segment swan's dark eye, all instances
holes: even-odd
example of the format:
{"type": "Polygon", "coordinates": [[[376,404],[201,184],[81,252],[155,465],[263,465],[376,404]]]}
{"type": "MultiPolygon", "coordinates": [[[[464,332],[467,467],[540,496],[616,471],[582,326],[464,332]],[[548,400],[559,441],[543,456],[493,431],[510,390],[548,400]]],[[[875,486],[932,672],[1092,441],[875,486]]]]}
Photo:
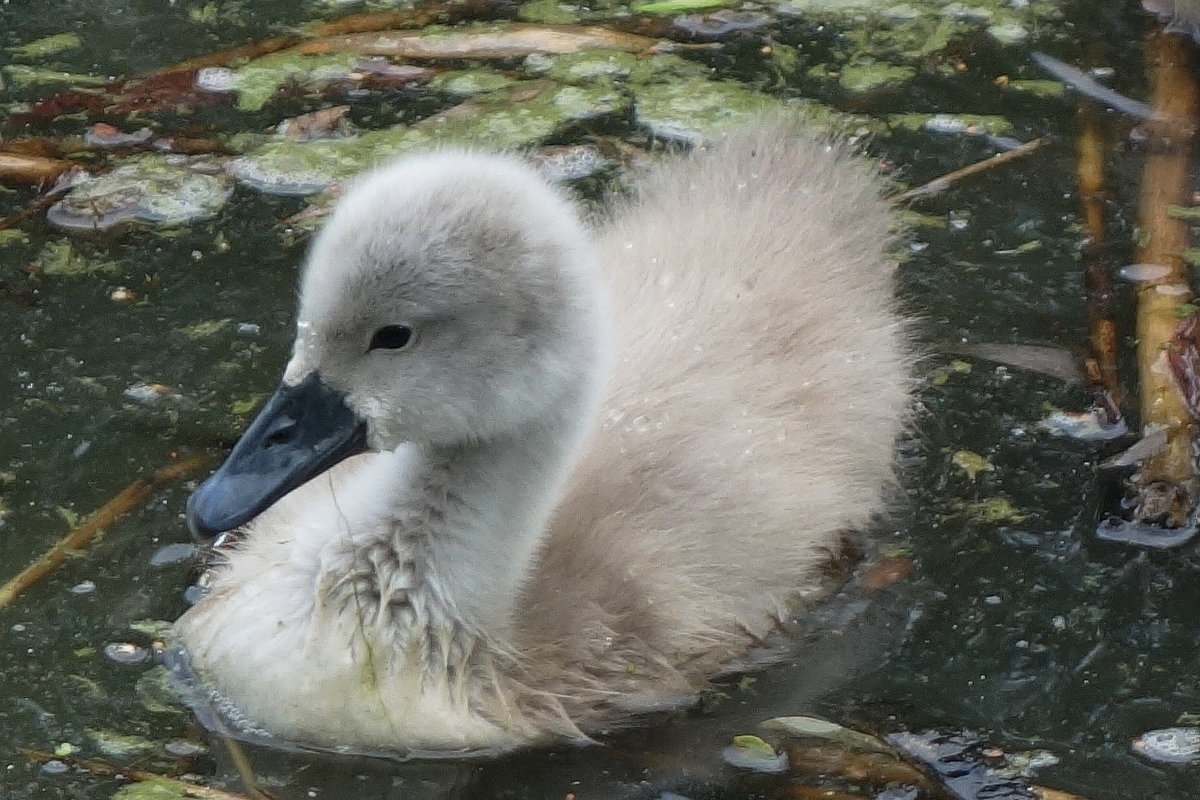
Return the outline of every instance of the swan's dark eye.
{"type": "Polygon", "coordinates": [[[379,348],[395,350],[403,348],[411,342],[413,333],[411,328],[401,325],[387,325],[377,330],[374,334],[369,346],[370,351],[379,348]]]}

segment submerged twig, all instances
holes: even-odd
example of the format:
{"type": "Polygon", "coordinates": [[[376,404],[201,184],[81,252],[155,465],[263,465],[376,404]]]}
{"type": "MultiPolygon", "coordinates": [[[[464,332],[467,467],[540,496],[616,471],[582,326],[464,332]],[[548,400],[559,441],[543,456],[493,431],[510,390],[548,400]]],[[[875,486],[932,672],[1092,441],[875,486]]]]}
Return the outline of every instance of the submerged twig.
{"type": "Polygon", "coordinates": [[[251,764],[242,745],[236,740],[230,737],[221,735],[221,739],[238,773],[245,788],[254,800],[277,800],[274,796],[259,787],[251,764]]]}
{"type": "Polygon", "coordinates": [[[1030,154],[1047,144],[1049,140],[1045,137],[1039,137],[1010,150],[996,154],[988,158],[953,171],[926,183],[891,197],[890,202],[898,204],[944,191],[960,180],[1021,158],[1030,154]]]}
{"type": "Polygon", "coordinates": [[[1188,245],[1187,223],[1169,216],[1168,206],[1187,204],[1190,198],[1189,169],[1197,116],[1200,111],[1200,96],[1192,71],[1192,45],[1189,39],[1159,32],[1150,40],[1152,99],[1159,118],[1146,126],[1149,138],[1138,212],[1140,243],[1136,259],[1139,263],[1160,265],[1167,268],[1154,278],[1141,281],[1137,288],[1137,353],[1142,427],[1161,426],[1168,430],[1168,445],[1144,462],[1132,485],[1135,493],[1134,522],[1180,528],[1186,523],[1196,503],[1198,486],[1191,456],[1195,427],[1165,359],[1176,331],[1182,306],[1192,298],[1187,265],[1181,255],[1188,245]]]}
{"type": "Polygon", "coordinates": [[[50,573],[60,565],[72,554],[85,546],[101,531],[143,502],[150,493],[161,485],[198,469],[208,461],[207,456],[196,456],[172,463],[160,469],[148,478],[135,480],[97,510],[37,560],[0,587],[0,610],[9,605],[16,597],[50,573]]]}
{"type": "Polygon", "coordinates": [[[97,776],[123,778],[140,783],[158,783],[177,791],[181,796],[198,800],[256,800],[247,796],[147,771],[120,766],[94,759],[85,759],[59,755],[31,748],[17,747],[18,752],[26,758],[42,763],[53,761],[60,761],[97,776]]]}

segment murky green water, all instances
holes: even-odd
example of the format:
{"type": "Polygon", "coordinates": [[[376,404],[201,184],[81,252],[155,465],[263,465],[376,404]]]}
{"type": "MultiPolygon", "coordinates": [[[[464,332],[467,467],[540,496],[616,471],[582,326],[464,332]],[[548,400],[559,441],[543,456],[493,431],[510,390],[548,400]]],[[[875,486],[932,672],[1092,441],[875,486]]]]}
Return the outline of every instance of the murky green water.
{"type": "MultiPolygon", "coordinates": [[[[286,798],[563,797],[654,798],[671,791],[690,798],[779,796],[780,786],[721,765],[720,747],[765,717],[808,712],[874,731],[973,728],[1004,749],[1047,748],[1061,760],[1037,780],[1096,799],[1195,798],[1194,770],[1150,765],[1131,754],[1130,739],[1200,710],[1200,581],[1191,554],[1144,554],[1095,543],[1090,535],[1101,494],[1095,468],[1106,447],[1050,437],[1036,427],[1048,406],[1083,407],[1086,396],[1051,379],[969,358],[970,372],[951,370],[925,386],[914,434],[900,449],[906,501],[881,533],[888,545],[907,544],[918,566],[913,577],[870,598],[842,597],[801,638],[795,659],[766,670],[750,685],[726,687],[727,698],[606,737],[603,747],[532,752],[490,762],[401,765],[307,757],[254,749],[251,754],[267,788],[286,798]],[[952,461],[963,449],[984,456],[992,467],[972,479],[952,461]],[[990,522],[980,509],[1005,499],[1012,513],[990,522]]],[[[303,207],[299,199],[267,197],[242,187],[216,219],[165,232],[141,229],[68,237],[74,254],[104,268],[84,275],[58,276],[25,269],[65,236],[35,218],[21,227],[28,239],[0,245],[0,577],[13,573],[66,532],[68,523],[180,453],[220,453],[244,423],[250,403],[275,384],[289,338],[295,269],[303,250],[279,221],[303,207]],[[136,300],[113,299],[122,287],[136,300]]],[[[1142,97],[1141,14],[1120,4],[1042,3],[1024,41],[1004,44],[981,23],[929,34],[930,52],[904,55],[914,42],[897,40],[895,60],[914,75],[867,94],[852,91],[832,72],[904,25],[884,14],[832,22],[825,13],[764,8],[768,25],[682,57],[780,99],[809,96],[874,119],[910,111],[1002,115],[1010,138],[1057,137],[1058,145],[917,204],[931,224],[917,229],[903,275],[905,301],[921,317],[931,353],[965,341],[1080,346],[1083,322],[1070,102],[995,85],[996,77],[1041,78],[1027,59],[1033,49],[1115,67],[1114,87],[1142,97]]],[[[203,740],[182,711],[154,702],[148,663],[119,664],[104,655],[106,644],[151,640],[129,627],[137,620],[171,620],[184,610],[191,565],[150,565],[161,545],[190,541],[180,518],[187,487],[178,484],[158,494],[0,616],[0,797],[110,797],[118,782],[77,773],[50,775],[14,753],[17,746],[52,750],[68,742],[78,755],[111,758],[98,731],[164,740],[203,740]]],[[[60,2],[19,0],[0,6],[0,49],[75,30],[83,44],[36,63],[58,70],[112,76],[134,74],[285,30],[320,13],[302,4],[275,2],[60,2]]],[[[993,152],[982,138],[878,127],[873,150],[905,182],[919,183],[993,152]]],[[[156,121],[164,129],[261,130],[286,116],[335,102],[299,94],[257,112],[241,115],[225,106],[156,121]]],[[[1128,215],[1141,154],[1125,143],[1130,123],[1113,118],[1112,249],[1119,264],[1133,237],[1128,215]]],[[[351,100],[357,120],[417,118],[452,102],[434,90],[368,92],[351,100]]],[[[55,86],[20,86],[9,77],[0,104],[50,96],[55,86]]],[[[87,123],[78,117],[2,134],[80,134],[87,123]]],[[[645,137],[624,110],[597,127],[638,143],[645,137]]],[[[211,778],[229,769],[219,750],[181,767],[211,778]]],[[[0,216],[16,212],[35,197],[29,189],[0,189],[0,216]]],[[[584,126],[567,124],[548,138],[561,144],[584,140],[584,126]]],[[[920,370],[930,376],[952,358],[933,354],[920,370]]],[[[180,761],[158,753],[144,758],[155,770],[180,761]]],[[[998,14],[1027,4],[972,3],[998,14]]],[[[603,18],[619,11],[597,3],[590,13],[603,18]]]]}

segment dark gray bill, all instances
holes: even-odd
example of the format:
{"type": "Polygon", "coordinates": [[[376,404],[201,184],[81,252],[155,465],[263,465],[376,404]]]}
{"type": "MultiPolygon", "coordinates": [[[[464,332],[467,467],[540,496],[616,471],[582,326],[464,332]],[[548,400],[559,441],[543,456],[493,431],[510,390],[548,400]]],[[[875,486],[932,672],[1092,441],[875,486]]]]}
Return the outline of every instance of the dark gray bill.
{"type": "Polygon", "coordinates": [[[193,493],[187,504],[187,521],[193,533],[215,534],[235,528],[252,519],[290,491],[343,460],[366,450],[366,428],[345,403],[343,395],[330,387],[315,372],[297,385],[279,387],[235,446],[222,466],[193,493]]]}

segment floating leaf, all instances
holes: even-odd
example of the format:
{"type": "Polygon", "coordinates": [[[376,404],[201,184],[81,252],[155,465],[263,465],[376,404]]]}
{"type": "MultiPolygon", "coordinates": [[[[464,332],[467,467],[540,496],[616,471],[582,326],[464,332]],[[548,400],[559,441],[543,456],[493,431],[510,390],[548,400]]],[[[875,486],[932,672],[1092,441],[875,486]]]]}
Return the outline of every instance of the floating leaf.
{"type": "Polygon", "coordinates": [[[722,750],[723,759],[732,766],[757,772],[776,773],[785,771],[787,767],[787,754],[777,753],[769,743],[755,735],[739,735],[733,737],[732,744],[722,750]]]}
{"type": "Polygon", "coordinates": [[[764,729],[775,731],[797,738],[812,738],[832,742],[847,748],[861,751],[894,754],[895,750],[877,738],[822,719],[806,716],[789,716],[770,719],[760,724],[764,729]]]}
{"type": "Polygon", "coordinates": [[[995,467],[982,456],[970,450],[958,450],[951,456],[951,464],[966,473],[970,480],[975,481],[980,473],[994,471],[995,467]]]}

